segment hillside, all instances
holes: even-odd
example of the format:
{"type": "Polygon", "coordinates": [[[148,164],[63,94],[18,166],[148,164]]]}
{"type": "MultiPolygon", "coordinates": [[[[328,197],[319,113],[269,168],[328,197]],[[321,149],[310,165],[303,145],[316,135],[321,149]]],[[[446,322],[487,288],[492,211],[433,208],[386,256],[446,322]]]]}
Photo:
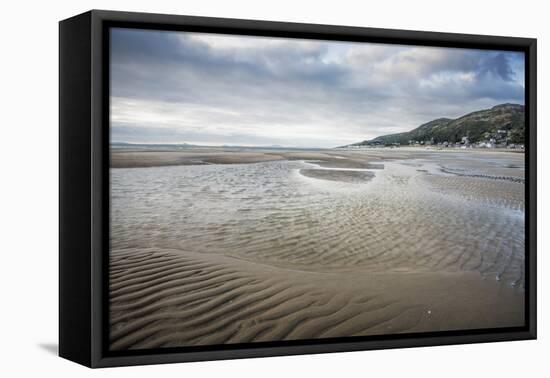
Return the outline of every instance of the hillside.
{"type": "Polygon", "coordinates": [[[524,109],[524,105],[512,104],[502,104],[489,109],[474,112],[456,119],[440,118],[424,124],[408,132],[382,136],[354,144],[352,146],[368,145],[375,144],[409,144],[410,141],[433,141],[433,143],[441,143],[446,142],[453,143],[460,142],[463,136],[467,136],[471,143],[479,142],[491,139],[498,134],[498,130],[506,130],[509,143],[524,143],[525,122],[524,109]]]}

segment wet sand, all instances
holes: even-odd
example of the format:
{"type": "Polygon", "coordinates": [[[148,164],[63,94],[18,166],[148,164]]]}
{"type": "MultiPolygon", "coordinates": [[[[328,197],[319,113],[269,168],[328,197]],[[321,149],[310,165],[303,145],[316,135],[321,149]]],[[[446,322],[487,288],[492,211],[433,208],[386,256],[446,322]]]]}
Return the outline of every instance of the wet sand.
{"type": "Polygon", "coordinates": [[[200,150],[190,152],[168,151],[116,151],[111,153],[111,168],[136,168],[181,165],[223,164],[250,163],[255,163],[283,159],[282,156],[272,154],[248,152],[238,152],[234,153],[228,152],[203,152],[200,150]]]}
{"type": "Polygon", "coordinates": [[[445,153],[421,150],[317,151],[225,151],[204,149],[193,151],[112,152],[112,167],[126,167],[111,170],[113,199],[110,265],[110,341],[112,350],[322,338],[416,332],[520,326],[524,324],[524,229],[524,185],[523,154],[487,151],[456,151],[445,153]]]}
{"type": "Polygon", "coordinates": [[[194,148],[181,151],[165,151],[153,150],[149,151],[129,150],[112,150],[111,155],[111,168],[136,168],[181,165],[235,164],[243,164],[282,160],[298,160],[319,161],[321,166],[339,168],[383,168],[380,166],[372,165],[370,160],[379,160],[378,156],[347,154],[346,158],[342,158],[341,153],[335,150],[326,150],[322,152],[308,151],[293,151],[272,149],[250,151],[252,150],[226,149],[219,148],[213,149],[194,148]]]}
{"type": "Polygon", "coordinates": [[[373,178],[375,174],[371,172],[365,171],[359,171],[343,170],[333,169],[329,170],[321,169],[300,169],[299,173],[307,177],[325,180],[335,181],[342,182],[357,183],[366,182],[373,178]]]}

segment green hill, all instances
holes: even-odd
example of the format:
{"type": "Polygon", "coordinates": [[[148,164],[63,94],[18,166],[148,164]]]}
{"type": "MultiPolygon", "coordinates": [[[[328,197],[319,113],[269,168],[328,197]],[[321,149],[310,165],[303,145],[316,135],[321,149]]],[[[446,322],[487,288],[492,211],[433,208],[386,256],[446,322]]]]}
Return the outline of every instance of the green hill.
{"type": "Polygon", "coordinates": [[[447,142],[452,143],[460,142],[463,137],[468,137],[470,142],[474,143],[488,140],[492,138],[502,136],[504,130],[509,143],[524,143],[525,125],[525,110],[523,105],[515,104],[502,104],[489,109],[474,112],[456,119],[440,118],[424,124],[408,132],[382,136],[354,144],[352,146],[384,144],[398,144],[405,145],[413,141],[419,142],[430,141],[437,143],[447,142]]]}

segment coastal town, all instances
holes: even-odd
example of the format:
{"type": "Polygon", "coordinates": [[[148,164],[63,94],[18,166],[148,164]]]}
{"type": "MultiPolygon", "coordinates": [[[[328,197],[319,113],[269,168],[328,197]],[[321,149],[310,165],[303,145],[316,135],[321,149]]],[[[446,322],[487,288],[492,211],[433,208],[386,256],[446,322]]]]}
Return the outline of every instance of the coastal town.
{"type": "Polygon", "coordinates": [[[512,130],[499,129],[494,133],[485,133],[484,138],[478,141],[471,141],[469,136],[461,136],[456,142],[450,141],[436,141],[432,138],[425,140],[417,140],[411,139],[405,145],[397,142],[389,143],[383,141],[377,140],[368,141],[361,144],[352,145],[341,147],[347,149],[360,149],[378,147],[388,147],[392,148],[404,146],[415,147],[434,147],[442,149],[445,148],[457,148],[466,149],[470,148],[491,149],[525,150],[525,143],[513,143],[512,130]]]}
{"type": "Polygon", "coordinates": [[[423,124],[410,131],[379,136],[373,139],[363,141],[342,147],[348,149],[379,147],[388,147],[392,148],[401,146],[438,148],[436,149],[454,148],[501,149],[521,151],[525,149],[525,107],[520,104],[513,104],[505,103],[491,108],[472,112],[455,119],[447,118],[438,118],[423,124]]]}

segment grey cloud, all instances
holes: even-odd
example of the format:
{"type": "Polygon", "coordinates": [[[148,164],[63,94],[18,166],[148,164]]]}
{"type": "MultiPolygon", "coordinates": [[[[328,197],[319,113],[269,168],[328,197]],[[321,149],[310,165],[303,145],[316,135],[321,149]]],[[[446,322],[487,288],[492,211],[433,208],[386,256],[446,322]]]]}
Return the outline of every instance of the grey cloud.
{"type": "Polygon", "coordinates": [[[163,32],[117,29],[112,32],[111,78],[111,94],[114,99],[136,100],[135,105],[128,105],[124,117],[135,118],[124,124],[113,122],[113,132],[120,140],[181,141],[228,139],[228,144],[279,144],[296,145],[299,138],[294,130],[311,130],[312,135],[320,130],[333,135],[334,143],[330,143],[330,134],[318,140],[331,146],[392,132],[405,131],[431,119],[445,116],[454,117],[503,102],[524,102],[523,86],[517,79],[523,69],[522,56],[516,53],[474,50],[430,48],[312,41],[303,43],[291,40],[273,45],[259,43],[249,48],[224,48],[208,43],[208,36],[197,41],[188,33],[163,32]],[[160,116],[172,115],[174,119],[154,122],[155,114],[160,116]],[[235,131],[216,136],[217,129],[235,131]],[[148,121],[140,119],[146,113],[148,121]],[[164,104],[161,111],[156,104],[164,104]],[[269,128],[274,130],[270,138],[269,128]]]}

